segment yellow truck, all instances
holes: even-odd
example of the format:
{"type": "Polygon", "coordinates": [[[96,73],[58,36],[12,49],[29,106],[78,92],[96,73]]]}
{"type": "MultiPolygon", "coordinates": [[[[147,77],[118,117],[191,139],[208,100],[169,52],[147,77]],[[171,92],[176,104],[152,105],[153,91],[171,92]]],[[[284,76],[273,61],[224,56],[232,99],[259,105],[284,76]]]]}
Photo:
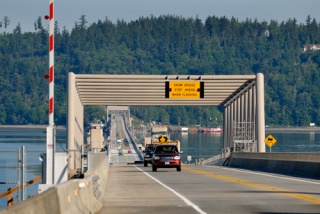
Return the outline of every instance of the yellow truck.
{"type": "Polygon", "coordinates": [[[165,125],[154,125],[151,129],[151,144],[155,145],[154,146],[158,144],[172,144],[176,145],[179,151],[180,151],[180,141],[178,140],[171,140],[170,137],[168,130],[168,127],[165,125]]]}

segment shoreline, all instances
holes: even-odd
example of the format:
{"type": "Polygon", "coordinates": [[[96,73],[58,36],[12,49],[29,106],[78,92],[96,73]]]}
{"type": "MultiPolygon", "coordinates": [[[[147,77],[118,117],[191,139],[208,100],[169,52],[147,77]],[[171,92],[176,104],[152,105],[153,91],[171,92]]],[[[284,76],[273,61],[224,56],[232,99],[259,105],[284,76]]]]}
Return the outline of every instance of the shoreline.
{"type": "Polygon", "coordinates": [[[309,132],[316,131],[320,131],[320,127],[266,127],[265,129],[266,133],[268,131],[286,131],[290,132],[288,131],[297,132],[295,131],[301,132],[305,132],[303,131],[309,132]]]}
{"type": "MultiPolygon", "coordinates": [[[[266,133],[268,131],[311,131],[309,132],[316,131],[320,131],[320,127],[266,127],[265,129],[266,133]]],[[[45,129],[50,125],[37,125],[31,124],[29,125],[0,125],[0,129],[3,128],[15,128],[32,129],[45,129]]],[[[56,129],[66,129],[66,126],[57,126],[56,129]]]]}
{"type": "MultiPolygon", "coordinates": [[[[0,125],[0,129],[2,128],[6,129],[5,128],[11,129],[9,128],[21,128],[26,129],[24,128],[29,129],[45,129],[50,125],[0,125]]],[[[64,126],[57,126],[56,129],[66,129],[66,127],[64,126]]]]}

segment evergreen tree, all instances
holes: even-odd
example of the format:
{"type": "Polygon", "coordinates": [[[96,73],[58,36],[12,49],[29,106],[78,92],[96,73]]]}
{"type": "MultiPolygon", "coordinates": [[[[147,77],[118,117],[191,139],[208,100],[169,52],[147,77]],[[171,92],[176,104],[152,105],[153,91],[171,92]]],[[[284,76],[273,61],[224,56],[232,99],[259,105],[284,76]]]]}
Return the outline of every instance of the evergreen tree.
{"type": "MultiPolygon", "coordinates": [[[[269,22],[248,19],[243,22],[233,18],[208,16],[203,24],[199,18],[186,18],[169,15],[156,17],[141,17],[137,20],[128,22],[122,20],[112,23],[108,18],[89,24],[83,14],[70,32],[64,26],[60,32],[59,25],[55,21],[55,94],[56,104],[55,124],[66,124],[67,82],[68,72],[95,74],[122,74],[195,75],[252,74],[262,72],[265,77],[265,97],[266,123],[270,125],[288,126],[307,125],[312,122],[320,125],[320,93],[320,51],[302,51],[305,44],[320,44],[320,29],[317,21],[308,15],[305,24],[297,24],[297,20],[293,19],[279,23],[273,19],[269,22]]],[[[48,31],[44,29],[40,16],[34,24],[35,32],[23,32],[20,23],[11,33],[6,30],[11,21],[7,16],[0,23],[0,29],[4,28],[5,33],[0,34],[0,124],[26,124],[30,123],[43,124],[48,123],[48,81],[42,77],[48,72],[48,31]]],[[[160,122],[177,124],[180,118],[181,125],[197,124],[210,125],[222,124],[222,109],[218,107],[197,107],[183,106],[163,107],[142,106],[131,108],[133,114],[145,121],[159,120],[160,122]]],[[[102,116],[103,108],[86,108],[86,122],[102,116]]]]}

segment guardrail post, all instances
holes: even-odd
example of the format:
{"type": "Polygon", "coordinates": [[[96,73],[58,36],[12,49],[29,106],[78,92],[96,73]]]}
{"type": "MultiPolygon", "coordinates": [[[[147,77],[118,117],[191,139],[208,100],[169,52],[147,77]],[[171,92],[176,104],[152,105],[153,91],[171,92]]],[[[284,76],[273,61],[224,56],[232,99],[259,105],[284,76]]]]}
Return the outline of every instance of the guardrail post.
{"type": "Polygon", "coordinates": [[[25,185],[26,169],[26,165],[25,150],[25,146],[22,146],[22,200],[25,200],[26,198],[26,190],[25,192],[26,188],[25,185]]]}
{"type": "Polygon", "coordinates": [[[6,191],[9,191],[7,198],[7,206],[9,207],[13,205],[14,203],[13,197],[12,194],[11,188],[10,188],[6,191]]]}
{"type": "MultiPolygon", "coordinates": [[[[21,157],[21,150],[19,147],[17,157],[18,158],[17,165],[17,185],[20,186],[21,184],[21,160],[22,162],[21,157]]],[[[23,190],[20,190],[17,192],[18,196],[18,202],[22,201],[21,200],[21,194],[22,196],[21,192],[22,193],[21,191],[23,190]]]]}

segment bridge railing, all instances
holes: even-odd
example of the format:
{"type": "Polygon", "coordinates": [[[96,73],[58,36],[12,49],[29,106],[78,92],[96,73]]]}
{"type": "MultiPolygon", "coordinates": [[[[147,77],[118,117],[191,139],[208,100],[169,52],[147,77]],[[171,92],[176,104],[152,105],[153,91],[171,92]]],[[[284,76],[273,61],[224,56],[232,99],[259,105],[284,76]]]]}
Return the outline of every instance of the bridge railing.
{"type": "Polygon", "coordinates": [[[309,178],[313,178],[320,179],[320,153],[288,153],[282,152],[262,153],[254,152],[256,153],[248,152],[233,152],[226,166],[241,168],[258,171],[268,172],[301,177],[309,178]]]}
{"type": "Polygon", "coordinates": [[[104,195],[107,182],[109,168],[109,164],[106,158],[99,164],[95,166],[95,168],[90,170],[84,174],[84,178],[80,179],[73,179],[68,181],[51,187],[41,193],[29,198],[29,199],[21,202],[9,207],[0,210],[0,214],[15,213],[97,213],[102,208],[104,195]]]}
{"type": "Polygon", "coordinates": [[[43,174],[42,162],[38,159],[41,153],[45,152],[45,150],[27,149],[23,146],[17,149],[7,150],[0,150],[0,195],[3,197],[0,197],[0,208],[3,208],[14,203],[17,203],[30,197],[38,193],[38,189],[37,184],[41,179],[39,179],[43,174]],[[10,199],[10,203],[8,203],[8,196],[10,199]],[[35,181],[35,177],[37,180],[35,181]]]}
{"type": "MultiPolygon", "coordinates": [[[[139,148],[138,147],[130,132],[128,129],[127,125],[126,124],[127,123],[124,123],[125,125],[125,130],[127,133],[131,141],[138,156],[140,160],[143,160],[143,155],[139,148]]],[[[125,121],[124,115],[123,118],[125,121]]]]}
{"type": "Polygon", "coordinates": [[[196,160],[196,165],[204,165],[209,163],[212,164],[218,165],[222,165],[226,159],[230,156],[231,152],[231,148],[229,147],[225,147],[227,148],[223,148],[221,154],[217,155],[207,159],[200,159],[196,160]]]}

